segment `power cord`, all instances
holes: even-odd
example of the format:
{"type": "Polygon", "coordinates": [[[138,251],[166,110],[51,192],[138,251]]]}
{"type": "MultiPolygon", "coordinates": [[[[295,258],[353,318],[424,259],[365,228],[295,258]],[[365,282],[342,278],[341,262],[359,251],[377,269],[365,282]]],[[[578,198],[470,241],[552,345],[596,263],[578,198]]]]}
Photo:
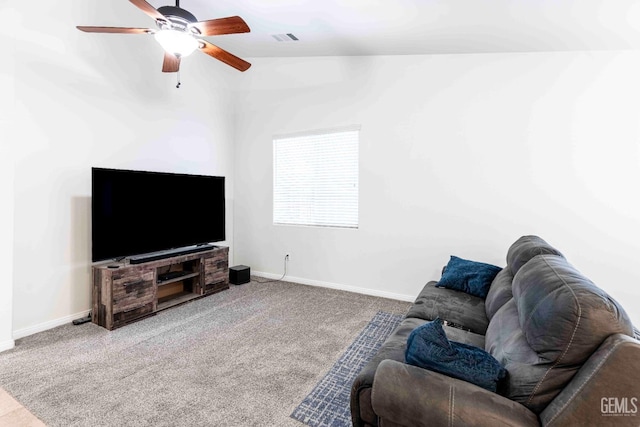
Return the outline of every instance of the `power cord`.
{"type": "Polygon", "coordinates": [[[287,268],[289,257],[288,253],[284,258],[284,274],[278,279],[276,279],[261,281],[256,280],[256,283],[260,283],[261,284],[265,283],[278,282],[283,280],[287,273],[287,268]]]}
{"type": "Polygon", "coordinates": [[[72,321],[73,325],[80,325],[91,321],[92,319],[92,313],[90,310],[86,317],[84,317],[79,319],[75,319],[72,321]]]}

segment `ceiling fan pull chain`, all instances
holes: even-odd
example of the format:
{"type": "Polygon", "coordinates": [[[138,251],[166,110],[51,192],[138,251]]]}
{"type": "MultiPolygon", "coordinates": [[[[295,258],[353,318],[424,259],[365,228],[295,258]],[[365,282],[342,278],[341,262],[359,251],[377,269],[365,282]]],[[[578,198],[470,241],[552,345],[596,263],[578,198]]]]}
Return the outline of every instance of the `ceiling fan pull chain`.
{"type": "Polygon", "coordinates": [[[181,85],[180,78],[180,71],[178,71],[177,74],[177,83],[176,88],[178,88],[179,89],[181,85]]]}

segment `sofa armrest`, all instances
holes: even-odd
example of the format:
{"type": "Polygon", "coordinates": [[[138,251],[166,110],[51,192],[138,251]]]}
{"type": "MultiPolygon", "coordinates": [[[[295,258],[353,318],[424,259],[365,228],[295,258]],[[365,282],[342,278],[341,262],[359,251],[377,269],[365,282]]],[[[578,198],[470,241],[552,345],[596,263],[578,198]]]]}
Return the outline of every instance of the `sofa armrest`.
{"type": "Polygon", "coordinates": [[[491,427],[498,425],[529,426],[539,426],[538,417],[522,405],[470,383],[414,366],[386,359],[379,365],[375,375],[372,393],[373,408],[379,418],[381,426],[388,425],[414,427],[426,427],[460,425],[486,426],[491,427]]]}
{"type": "Polygon", "coordinates": [[[590,357],[560,394],[548,405],[539,416],[544,426],[587,425],[594,425],[637,426],[640,421],[640,342],[624,334],[615,334],[608,337],[590,357]]]}

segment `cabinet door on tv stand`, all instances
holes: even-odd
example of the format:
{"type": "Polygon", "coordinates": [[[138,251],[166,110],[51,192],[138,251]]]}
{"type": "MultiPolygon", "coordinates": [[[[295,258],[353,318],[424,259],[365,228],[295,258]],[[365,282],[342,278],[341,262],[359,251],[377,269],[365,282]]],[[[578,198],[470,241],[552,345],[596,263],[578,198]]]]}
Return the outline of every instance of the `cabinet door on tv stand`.
{"type": "Polygon", "coordinates": [[[156,287],[154,281],[154,269],[143,267],[130,267],[113,273],[112,279],[113,321],[113,327],[121,326],[136,319],[147,315],[155,310],[156,298],[156,287]]]}
{"type": "Polygon", "coordinates": [[[224,247],[214,251],[212,255],[204,259],[204,278],[203,294],[211,294],[229,288],[228,275],[228,248],[224,247]]]}

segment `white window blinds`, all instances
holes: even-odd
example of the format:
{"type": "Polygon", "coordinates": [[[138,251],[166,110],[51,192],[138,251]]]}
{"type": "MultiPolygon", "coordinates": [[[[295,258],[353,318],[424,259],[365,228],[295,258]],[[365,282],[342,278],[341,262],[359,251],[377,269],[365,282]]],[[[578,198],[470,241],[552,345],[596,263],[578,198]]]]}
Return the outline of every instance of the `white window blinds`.
{"type": "Polygon", "coordinates": [[[359,126],[339,129],[291,135],[275,136],[273,140],[274,172],[274,224],[358,228],[358,164],[359,126]]]}

